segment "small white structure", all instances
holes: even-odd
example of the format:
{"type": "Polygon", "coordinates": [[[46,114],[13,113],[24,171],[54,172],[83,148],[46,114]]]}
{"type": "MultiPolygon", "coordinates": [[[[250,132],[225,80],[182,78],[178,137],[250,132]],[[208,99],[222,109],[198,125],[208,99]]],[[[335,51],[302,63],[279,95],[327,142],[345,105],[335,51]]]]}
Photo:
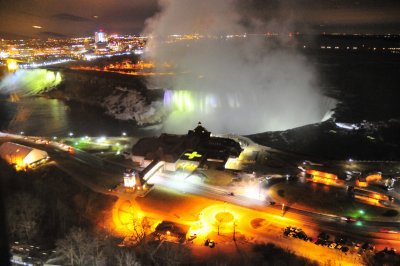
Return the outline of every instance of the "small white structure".
{"type": "Polygon", "coordinates": [[[140,178],[138,173],[132,169],[126,169],[124,173],[124,187],[127,188],[134,188],[138,186],[141,186],[140,178]]]}
{"type": "Polygon", "coordinates": [[[4,142],[0,147],[0,157],[6,161],[10,164],[14,165],[17,169],[23,169],[33,167],[42,163],[46,162],[49,158],[49,157],[46,151],[44,151],[30,147],[11,142],[4,142]]]}

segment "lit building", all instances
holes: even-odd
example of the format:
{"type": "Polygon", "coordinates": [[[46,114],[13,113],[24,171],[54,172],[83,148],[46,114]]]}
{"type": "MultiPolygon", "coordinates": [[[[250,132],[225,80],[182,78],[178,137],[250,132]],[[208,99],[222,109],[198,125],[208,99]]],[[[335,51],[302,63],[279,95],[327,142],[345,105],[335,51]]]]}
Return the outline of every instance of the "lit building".
{"type": "Polygon", "coordinates": [[[187,135],[181,135],[163,134],[157,138],[144,138],[138,141],[132,148],[132,158],[135,163],[143,167],[147,167],[154,161],[163,162],[163,170],[172,171],[180,170],[193,171],[199,167],[212,167],[223,168],[226,162],[230,158],[237,158],[242,151],[239,143],[233,140],[228,138],[212,137],[210,132],[202,126],[200,122],[194,130],[189,130],[187,135]]]}
{"type": "Polygon", "coordinates": [[[382,180],[382,173],[378,172],[373,172],[359,177],[358,177],[356,181],[356,186],[361,187],[368,187],[369,183],[378,182],[382,180]]]}
{"type": "Polygon", "coordinates": [[[10,142],[4,142],[0,147],[0,157],[6,161],[10,164],[15,166],[17,170],[20,170],[34,167],[45,162],[49,159],[47,152],[37,149],[22,145],[10,142]]]}
{"type": "Polygon", "coordinates": [[[310,169],[311,170],[307,170],[306,173],[307,180],[312,181],[310,182],[320,183],[328,185],[337,185],[343,182],[340,181],[342,180],[339,180],[337,175],[334,174],[310,169]]]}
{"type": "Polygon", "coordinates": [[[134,188],[137,186],[141,186],[141,182],[138,173],[130,169],[127,169],[124,173],[124,187],[129,188],[134,188]]]}
{"type": "Polygon", "coordinates": [[[95,43],[102,43],[107,42],[107,37],[105,33],[101,30],[99,32],[95,32],[95,43]]]}

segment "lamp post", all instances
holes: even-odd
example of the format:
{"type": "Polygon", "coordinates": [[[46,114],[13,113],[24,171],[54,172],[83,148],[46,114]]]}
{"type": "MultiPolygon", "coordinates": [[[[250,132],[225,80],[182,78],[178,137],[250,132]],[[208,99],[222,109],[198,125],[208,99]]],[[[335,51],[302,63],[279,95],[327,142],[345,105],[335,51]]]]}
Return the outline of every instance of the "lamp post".
{"type": "Polygon", "coordinates": [[[234,220],[233,225],[233,241],[236,241],[236,235],[235,237],[236,233],[236,223],[234,220]]]}

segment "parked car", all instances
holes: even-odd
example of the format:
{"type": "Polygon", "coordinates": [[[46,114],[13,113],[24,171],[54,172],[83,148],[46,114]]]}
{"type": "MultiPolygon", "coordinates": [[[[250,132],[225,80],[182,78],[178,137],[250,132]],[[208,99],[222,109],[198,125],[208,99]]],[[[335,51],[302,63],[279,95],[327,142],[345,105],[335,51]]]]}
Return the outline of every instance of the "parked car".
{"type": "Polygon", "coordinates": [[[343,246],[340,250],[344,253],[345,253],[349,251],[349,248],[345,246],[343,246]]]}
{"type": "Polygon", "coordinates": [[[330,240],[328,239],[330,238],[328,234],[324,232],[322,232],[318,235],[318,239],[326,240],[330,240]]]}
{"type": "Polygon", "coordinates": [[[205,244],[205,246],[207,246],[211,248],[214,248],[216,244],[214,240],[206,239],[205,244]]]}

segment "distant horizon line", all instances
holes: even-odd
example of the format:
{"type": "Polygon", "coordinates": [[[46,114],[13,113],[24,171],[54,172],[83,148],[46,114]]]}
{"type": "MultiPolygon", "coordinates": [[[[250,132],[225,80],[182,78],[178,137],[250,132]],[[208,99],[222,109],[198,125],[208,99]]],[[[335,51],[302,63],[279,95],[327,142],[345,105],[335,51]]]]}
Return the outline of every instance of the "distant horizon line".
{"type": "MultiPolygon", "coordinates": [[[[226,36],[224,37],[230,36],[259,35],[274,36],[287,35],[291,36],[308,35],[317,35],[324,36],[328,35],[337,36],[377,36],[375,37],[384,36],[388,36],[399,37],[400,33],[387,32],[385,33],[366,33],[336,32],[332,32],[306,33],[298,31],[289,31],[284,33],[280,32],[272,32],[258,33],[246,33],[248,32],[231,34],[219,35],[210,35],[195,33],[169,34],[168,37],[172,37],[192,35],[205,36],[220,36],[218,37],[226,36]]],[[[94,38],[94,36],[70,36],[48,37],[36,37],[22,36],[17,38],[0,37],[0,41],[9,41],[32,40],[58,40],[79,39],[83,39],[94,38]]],[[[119,34],[114,33],[108,35],[112,36],[121,37],[133,37],[148,38],[150,37],[145,35],[139,34],[131,34],[133,33],[119,34]]]]}

